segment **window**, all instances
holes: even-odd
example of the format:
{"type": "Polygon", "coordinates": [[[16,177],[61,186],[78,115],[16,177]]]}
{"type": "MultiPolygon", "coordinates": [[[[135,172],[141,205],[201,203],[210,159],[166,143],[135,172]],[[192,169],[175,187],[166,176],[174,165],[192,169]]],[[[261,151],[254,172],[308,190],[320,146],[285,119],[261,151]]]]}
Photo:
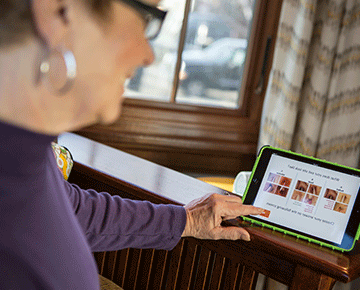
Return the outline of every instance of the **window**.
{"type": "MultiPolygon", "coordinates": [[[[167,19],[173,18],[179,23],[177,26],[164,23],[165,28],[160,36],[153,45],[158,61],[148,68],[139,71],[137,76],[129,83],[122,115],[117,122],[110,126],[97,125],[81,130],[79,134],[174,169],[187,172],[234,175],[241,170],[250,170],[255,160],[262,104],[271,62],[281,8],[282,0],[258,0],[254,1],[242,0],[226,0],[236,13],[239,3],[247,2],[252,10],[243,10],[240,14],[252,13],[251,23],[246,36],[238,34],[222,37],[225,32],[220,29],[213,30],[208,22],[196,20],[202,12],[200,2],[193,3],[189,0],[180,0],[186,2],[177,2],[168,0],[163,2],[163,6],[170,9],[167,19]],[[233,43],[232,49],[223,49],[222,57],[227,63],[227,71],[222,74],[220,90],[194,83],[187,87],[181,82],[192,77],[190,56],[186,55],[188,51],[193,50],[191,54],[205,54],[215,59],[217,55],[216,49],[223,45],[230,46],[229,37],[233,43]],[[242,75],[241,80],[225,79],[224,74],[242,75]],[[161,38],[171,39],[172,47],[167,49],[161,38]],[[176,2],[174,10],[165,6],[176,2]],[[228,89],[230,85],[237,86],[236,90],[228,89]],[[195,21],[197,29],[191,28],[195,21]],[[240,43],[245,38],[246,46],[240,43]],[[167,69],[159,69],[165,65],[167,69]]],[[[222,5],[223,1],[207,1],[206,2],[222,5]]],[[[244,19],[250,19],[240,15],[244,19]]]]}
{"type": "Polygon", "coordinates": [[[171,1],[163,0],[159,5],[169,12],[159,36],[151,42],[156,58],[154,64],[147,68],[139,68],[134,78],[129,81],[125,95],[129,97],[169,102],[193,104],[207,106],[231,108],[235,109],[239,107],[240,102],[238,93],[240,88],[250,32],[254,11],[255,0],[235,0],[213,1],[195,0],[190,3],[190,11],[186,13],[186,0],[171,1]],[[241,51],[234,63],[234,56],[237,51],[241,51]],[[176,63],[181,63],[179,71],[176,67],[176,63]]]}

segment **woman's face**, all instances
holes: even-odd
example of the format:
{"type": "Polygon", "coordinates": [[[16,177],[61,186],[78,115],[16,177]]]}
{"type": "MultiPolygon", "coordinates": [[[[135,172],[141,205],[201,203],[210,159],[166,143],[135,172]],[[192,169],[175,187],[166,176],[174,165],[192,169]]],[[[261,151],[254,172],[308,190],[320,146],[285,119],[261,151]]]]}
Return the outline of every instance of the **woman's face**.
{"type": "MultiPolygon", "coordinates": [[[[131,77],[139,66],[150,65],[154,59],[153,52],[144,34],[144,22],[138,12],[120,1],[113,1],[111,5],[113,6],[109,21],[102,23],[97,20],[79,4],[74,4],[73,14],[68,16],[73,23],[68,34],[72,37],[68,41],[76,59],[78,72],[73,88],[69,93],[77,101],[74,109],[78,127],[96,122],[107,123],[115,121],[120,114],[123,97],[125,80],[131,77]]],[[[149,5],[156,5],[155,0],[149,5]]]]}

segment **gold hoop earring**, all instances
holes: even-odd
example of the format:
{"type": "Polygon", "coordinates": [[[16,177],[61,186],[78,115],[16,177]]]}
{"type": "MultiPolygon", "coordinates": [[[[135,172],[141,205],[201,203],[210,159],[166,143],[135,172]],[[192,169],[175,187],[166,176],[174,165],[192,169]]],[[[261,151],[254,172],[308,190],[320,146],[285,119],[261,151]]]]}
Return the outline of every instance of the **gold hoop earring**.
{"type": "Polygon", "coordinates": [[[40,64],[40,78],[47,86],[50,91],[59,96],[63,95],[69,91],[72,87],[77,74],[77,66],[75,57],[73,53],[69,50],[65,50],[60,48],[56,48],[51,51],[40,64]],[[51,58],[57,56],[55,55],[59,55],[61,60],[63,63],[66,72],[65,79],[62,84],[58,87],[51,82],[51,78],[57,78],[56,83],[60,77],[56,74],[60,71],[56,70],[52,72],[50,71],[55,69],[52,69],[50,64],[51,62],[51,58]],[[53,76],[50,75],[53,74],[53,76]]]}

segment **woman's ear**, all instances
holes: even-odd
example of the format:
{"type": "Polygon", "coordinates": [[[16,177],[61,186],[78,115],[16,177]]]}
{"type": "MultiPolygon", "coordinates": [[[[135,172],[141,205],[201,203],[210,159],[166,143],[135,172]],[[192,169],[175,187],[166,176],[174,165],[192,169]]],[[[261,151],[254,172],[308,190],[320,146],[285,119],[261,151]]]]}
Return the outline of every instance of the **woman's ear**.
{"type": "Polygon", "coordinates": [[[56,47],[58,45],[63,41],[69,26],[69,20],[68,15],[69,9],[69,5],[68,1],[60,0],[33,0],[31,2],[33,15],[36,28],[39,35],[45,42],[50,48],[56,47]]]}

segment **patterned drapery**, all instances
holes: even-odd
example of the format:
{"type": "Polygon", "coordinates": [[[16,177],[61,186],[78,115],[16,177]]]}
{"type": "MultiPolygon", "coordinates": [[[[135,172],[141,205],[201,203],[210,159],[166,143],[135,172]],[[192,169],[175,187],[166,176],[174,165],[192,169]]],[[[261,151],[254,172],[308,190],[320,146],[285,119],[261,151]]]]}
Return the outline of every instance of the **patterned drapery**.
{"type": "Polygon", "coordinates": [[[259,142],[259,147],[266,144],[314,156],[353,167],[359,167],[360,141],[360,0],[284,0],[282,8],[273,63],[264,103],[259,142]]]}

